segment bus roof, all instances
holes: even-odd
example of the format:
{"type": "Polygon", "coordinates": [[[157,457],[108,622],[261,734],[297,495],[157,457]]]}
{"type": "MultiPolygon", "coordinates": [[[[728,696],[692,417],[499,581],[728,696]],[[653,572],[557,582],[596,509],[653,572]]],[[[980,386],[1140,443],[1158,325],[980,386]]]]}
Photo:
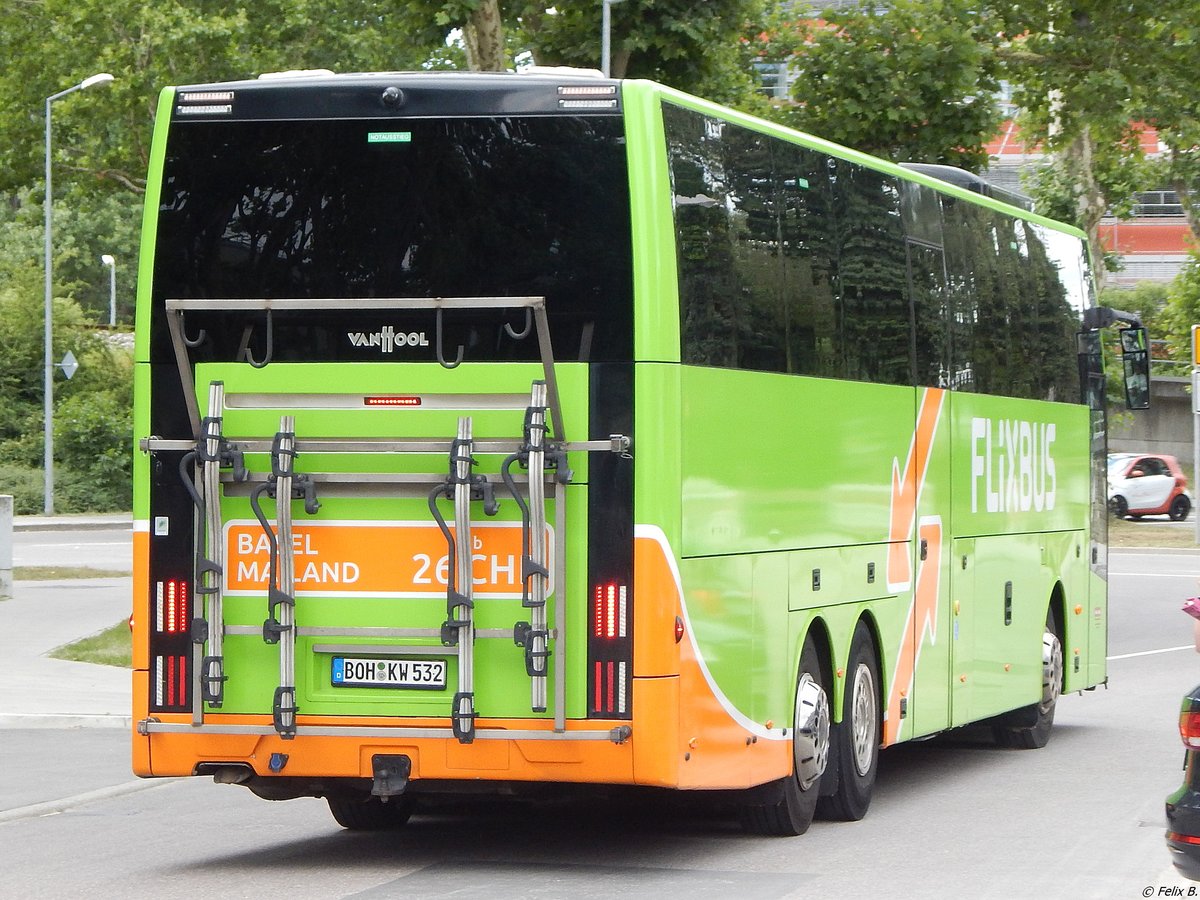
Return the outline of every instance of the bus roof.
{"type": "Polygon", "coordinates": [[[411,72],[335,74],[325,70],[273,73],[251,80],[180,86],[164,89],[174,95],[172,120],[354,119],[459,115],[465,116],[551,114],[619,114],[621,105],[618,81],[598,77],[587,70],[558,69],[550,71],[540,70],[528,74],[480,72],[411,72]]]}

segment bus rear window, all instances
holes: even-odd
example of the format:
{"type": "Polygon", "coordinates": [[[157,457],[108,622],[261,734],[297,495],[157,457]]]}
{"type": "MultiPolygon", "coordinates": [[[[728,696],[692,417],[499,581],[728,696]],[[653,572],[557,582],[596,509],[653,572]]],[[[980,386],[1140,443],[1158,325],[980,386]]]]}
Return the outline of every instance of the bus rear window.
{"type": "MultiPolygon", "coordinates": [[[[394,298],[545,296],[555,353],[558,360],[627,361],[632,355],[632,285],[630,220],[623,120],[619,117],[524,116],[520,117],[346,121],[185,122],[173,124],[167,151],[155,257],[155,348],[170,354],[162,305],[165,298],[394,298]]],[[[433,361],[434,312],[421,310],[381,313],[288,313],[275,316],[273,360],[433,361]]],[[[538,360],[537,340],[515,340],[524,324],[522,313],[499,310],[445,314],[445,342],[452,357],[460,344],[468,361],[538,360]]],[[[193,354],[194,359],[235,359],[256,312],[198,314],[188,322],[213,337],[193,354]]]]}

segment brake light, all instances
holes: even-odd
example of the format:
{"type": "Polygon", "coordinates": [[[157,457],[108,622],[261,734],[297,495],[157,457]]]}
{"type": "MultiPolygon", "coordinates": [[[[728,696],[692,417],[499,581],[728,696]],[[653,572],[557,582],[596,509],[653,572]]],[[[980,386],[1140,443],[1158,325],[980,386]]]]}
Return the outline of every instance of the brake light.
{"type": "Polygon", "coordinates": [[[1168,840],[1195,845],[1200,845],[1200,836],[1187,835],[1175,832],[1168,832],[1166,836],[1168,840]]]}
{"type": "Polygon", "coordinates": [[[626,636],[627,591],[624,585],[609,583],[602,585],[597,585],[594,590],[594,637],[612,639],[626,636]]]}
{"type": "Polygon", "coordinates": [[[406,407],[416,407],[421,406],[422,401],[420,396],[411,395],[407,396],[368,396],[364,397],[364,405],[368,407],[381,407],[385,408],[406,407]]]}
{"type": "Polygon", "coordinates": [[[607,581],[593,586],[591,618],[592,625],[589,646],[591,691],[589,697],[592,714],[611,717],[626,717],[630,714],[629,699],[632,670],[632,647],[629,632],[629,593],[627,585],[612,581],[607,581]]]}
{"type": "Polygon", "coordinates": [[[189,610],[188,595],[188,581],[172,579],[165,582],[162,586],[158,625],[158,631],[170,634],[178,634],[184,632],[187,626],[189,610]]]}
{"type": "Polygon", "coordinates": [[[1200,712],[1185,709],[1180,713],[1179,727],[1181,738],[1186,747],[1190,749],[1200,749],[1200,712]]]}

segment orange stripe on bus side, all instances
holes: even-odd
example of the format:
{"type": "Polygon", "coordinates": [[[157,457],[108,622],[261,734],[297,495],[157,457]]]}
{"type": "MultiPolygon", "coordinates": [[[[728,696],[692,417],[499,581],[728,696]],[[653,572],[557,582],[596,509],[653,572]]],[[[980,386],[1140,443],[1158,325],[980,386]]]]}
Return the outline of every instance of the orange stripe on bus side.
{"type": "MultiPolygon", "coordinates": [[[[693,635],[685,634],[680,644],[674,645],[674,617],[682,613],[682,599],[674,573],[665,556],[666,548],[653,538],[638,538],[635,542],[635,570],[637,574],[635,600],[639,626],[635,639],[635,654],[638,641],[658,647],[658,632],[671,635],[679,677],[674,720],[678,722],[677,744],[640,749],[639,760],[653,752],[669,759],[678,770],[677,783],[680,788],[743,788],[780,778],[791,772],[791,744],[790,740],[758,740],[733,718],[711,688],[703,673],[693,635]],[[652,591],[653,606],[646,610],[647,594],[652,591]]],[[[645,712],[668,719],[672,710],[649,710],[635,705],[635,743],[645,712]]]]}
{"type": "MultiPolygon", "coordinates": [[[[933,442],[946,394],[945,390],[929,388],[923,392],[903,477],[899,477],[899,461],[894,461],[891,505],[890,546],[887,580],[893,590],[903,589],[912,583],[911,538],[917,523],[917,505],[923,489],[933,442]]],[[[895,743],[900,732],[902,702],[910,696],[921,642],[926,631],[935,622],[940,590],[941,527],[940,520],[921,524],[921,536],[928,542],[929,554],[918,572],[889,690],[884,729],[884,747],[895,743]]]]}
{"type": "MultiPolygon", "coordinates": [[[[162,734],[135,739],[135,770],[138,774],[190,775],[199,761],[246,761],[261,775],[270,777],[266,765],[273,751],[289,754],[286,775],[318,777],[372,777],[371,757],[377,753],[409,753],[414,762],[413,778],[478,779],[655,785],[686,788],[742,788],[779,778],[791,772],[791,741],[758,739],[738,723],[710,688],[689,634],[677,646],[674,641],[674,617],[682,612],[682,597],[664,549],[656,540],[638,539],[635,543],[635,615],[636,627],[632,739],[620,745],[605,741],[545,740],[478,741],[466,747],[446,739],[408,739],[398,736],[394,741],[351,736],[320,737],[303,735],[303,726],[365,727],[369,726],[446,727],[445,719],[383,719],[299,716],[301,734],[287,742],[274,735],[162,734]]],[[[480,720],[479,728],[531,729],[548,727],[546,720],[480,720]]],[[[269,717],[208,714],[206,724],[270,725],[269,717]]],[[[592,730],[626,724],[604,720],[568,720],[567,730],[592,730]]],[[[135,706],[144,718],[148,696],[148,674],[138,673],[135,706]]],[[[190,716],[158,715],[162,721],[190,722],[190,716]]]]}
{"type": "Polygon", "coordinates": [[[149,668],[149,654],[147,638],[153,627],[150,593],[149,557],[150,533],[145,530],[133,530],[133,568],[132,615],[136,628],[136,633],[140,639],[135,641],[132,650],[132,667],[136,670],[144,670],[149,668]]]}

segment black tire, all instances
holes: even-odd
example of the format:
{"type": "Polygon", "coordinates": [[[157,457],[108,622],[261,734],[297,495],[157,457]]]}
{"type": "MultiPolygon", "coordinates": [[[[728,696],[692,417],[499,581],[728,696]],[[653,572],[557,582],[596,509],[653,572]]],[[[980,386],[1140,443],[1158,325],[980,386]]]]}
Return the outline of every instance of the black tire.
{"type": "Polygon", "coordinates": [[[867,624],[859,622],[853,637],[847,666],[843,700],[843,721],[831,728],[830,771],[836,767],[837,783],[834,792],[820,798],[818,810],[822,817],[842,821],[857,821],[864,817],[869,807],[877,774],[882,722],[879,688],[880,684],[875,643],[867,624]]]}
{"type": "Polygon", "coordinates": [[[1124,518],[1128,513],[1128,504],[1125,498],[1121,495],[1116,495],[1108,501],[1110,511],[1116,518],[1124,518]]]}
{"type": "Polygon", "coordinates": [[[1175,497],[1172,501],[1169,510],[1169,516],[1172,521],[1182,521],[1186,519],[1191,509],[1191,501],[1186,495],[1180,494],[1175,497]]]}
{"type": "Polygon", "coordinates": [[[1043,640],[1043,679],[1043,695],[1041,701],[1024,710],[1035,723],[1024,727],[998,726],[994,729],[995,740],[1002,746],[1018,749],[1039,749],[1046,746],[1050,738],[1057,701],[1061,693],[1063,673],[1063,660],[1061,644],[1052,611],[1047,616],[1043,640]]]}
{"type": "Polygon", "coordinates": [[[389,798],[386,803],[376,796],[353,794],[349,795],[327,796],[327,800],[331,813],[338,824],[347,829],[357,831],[375,831],[395,829],[402,827],[407,823],[414,809],[414,803],[411,797],[403,796],[389,798]]]}
{"type": "Polygon", "coordinates": [[[828,762],[829,742],[829,717],[826,682],[812,635],[806,638],[802,651],[797,678],[793,740],[793,772],[775,785],[774,799],[766,803],[747,802],[740,809],[743,828],[750,833],[769,836],[797,836],[807,831],[815,815],[820,790],[821,776],[828,762]]]}

